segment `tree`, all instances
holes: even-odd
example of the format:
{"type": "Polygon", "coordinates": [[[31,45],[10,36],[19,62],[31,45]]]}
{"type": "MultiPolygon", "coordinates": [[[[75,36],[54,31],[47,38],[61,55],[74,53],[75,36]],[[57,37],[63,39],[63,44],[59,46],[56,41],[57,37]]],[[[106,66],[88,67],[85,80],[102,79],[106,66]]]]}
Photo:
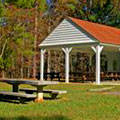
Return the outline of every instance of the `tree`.
{"type": "Polygon", "coordinates": [[[119,20],[120,16],[120,12],[119,11],[120,7],[119,4],[120,0],[100,0],[102,1],[97,0],[93,0],[89,1],[85,0],[80,0],[76,6],[76,8],[75,13],[71,16],[77,17],[82,19],[87,20],[94,22],[105,24],[112,26],[114,26],[119,27],[120,25],[119,26],[120,21],[119,20]]]}
{"type": "Polygon", "coordinates": [[[12,64],[14,62],[12,58],[14,57],[15,59],[19,54],[19,56],[28,57],[32,54],[33,44],[33,39],[32,34],[30,34],[27,30],[25,26],[27,24],[23,22],[19,22],[20,20],[20,18],[18,17],[20,13],[16,10],[18,9],[11,7],[13,8],[6,8],[6,14],[4,14],[6,22],[6,26],[0,26],[1,31],[0,32],[0,63],[0,72],[1,70],[3,74],[2,75],[4,78],[4,73],[12,64]],[[15,12],[12,12],[13,11],[15,12]]]}
{"type": "Polygon", "coordinates": [[[84,20],[88,20],[94,22],[105,24],[113,26],[120,27],[120,11],[119,13],[120,5],[119,7],[120,0],[100,0],[102,1],[96,0],[28,0],[6,0],[6,2],[0,3],[0,57],[0,70],[3,71],[10,71],[14,69],[14,70],[19,71],[14,75],[22,77],[26,75],[24,73],[26,68],[28,68],[28,76],[33,73],[32,77],[33,76],[35,79],[37,71],[39,64],[40,58],[38,44],[40,44],[42,40],[44,40],[48,34],[50,34],[53,30],[61,21],[63,19],[68,16],[76,17],[84,20]],[[13,69],[8,69],[8,68],[12,68],[13,69]],[[31,73],[29,72],[32,71],[31,73]]]}

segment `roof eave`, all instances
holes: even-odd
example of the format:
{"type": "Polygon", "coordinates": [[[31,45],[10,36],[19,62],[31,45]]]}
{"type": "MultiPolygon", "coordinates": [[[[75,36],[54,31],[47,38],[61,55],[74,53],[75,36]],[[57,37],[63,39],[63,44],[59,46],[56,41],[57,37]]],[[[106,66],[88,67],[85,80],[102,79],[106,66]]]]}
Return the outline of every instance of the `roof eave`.
{"type": "Polygon", "coordinates": [[[90,42],[86,43],[82,43],[70,44],[64,44],[58,45],[60,44],[51,45],[53,44],[49,45],[51,44],[47,45],[42,45],[42,44],[38,46],[41,48],[45,48],[58,47],[56,48],[60,47],[58,48],[68,47],[81,46],[87,45],[88,46],[97,45],[101,44],[98,42],[90,42]]]}
{"type": "Polygon", "coordinates": [[[120,45],[109,43],[100,43],[100,45],[112,47],[115,47],[120,48],[120,45]]]}

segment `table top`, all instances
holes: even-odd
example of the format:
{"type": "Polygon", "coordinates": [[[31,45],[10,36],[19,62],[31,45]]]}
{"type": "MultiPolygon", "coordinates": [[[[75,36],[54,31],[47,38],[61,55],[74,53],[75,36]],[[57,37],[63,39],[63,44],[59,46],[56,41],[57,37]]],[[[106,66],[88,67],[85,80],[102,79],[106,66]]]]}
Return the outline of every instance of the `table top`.
{"type": "Polygon", "coordinates": [[[43,81],[37,80],[33,80],[25,79],[27,80],[23,79],[0,79],[0,82],[4,82],[10,84],[18,84],[18,85],[22,84],[26,84],[36,86],[41,86],[48,85],[52,85],[59,84],[59,82],[53,81],[43,81]]]}

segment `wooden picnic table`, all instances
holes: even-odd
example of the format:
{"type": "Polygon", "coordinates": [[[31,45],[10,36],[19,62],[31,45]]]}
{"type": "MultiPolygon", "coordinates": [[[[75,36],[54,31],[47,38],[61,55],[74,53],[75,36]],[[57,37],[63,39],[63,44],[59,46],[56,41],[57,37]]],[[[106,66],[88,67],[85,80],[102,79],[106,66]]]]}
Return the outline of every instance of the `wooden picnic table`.
{"type": "Polygon", "coordinates": [[[46,81],[49,77],[50,78],[52,82],[53,79],[58,79],[60,82],[60,79],[61,77],[59,72],[52,72],[48,73],[44,73],[44,77],[46,81]]]}
{"type": "Polygon", "coordinates": [[[59,83],[60,82],[50,81],[46,81],[32,80],[17,79],[0,79],[0,82],[8,83],[8,84],[12,85],[12,91],[15,92],[19,92],[19,85],[24,84],[31,85],[37,88],[37,96],[35,100],[37,102],[42,102],[43,100],[43,87],[49,85],[54,85],[59,83]]]}
{"type": "Polygon", "coordinates": [[[93,72],[70,72],[70,79],[74,79],[74,81],[77,81],[78,80],[83,82],[88,81],[92,81],[93,82],[95,78],[95,73],[93,72]]]}

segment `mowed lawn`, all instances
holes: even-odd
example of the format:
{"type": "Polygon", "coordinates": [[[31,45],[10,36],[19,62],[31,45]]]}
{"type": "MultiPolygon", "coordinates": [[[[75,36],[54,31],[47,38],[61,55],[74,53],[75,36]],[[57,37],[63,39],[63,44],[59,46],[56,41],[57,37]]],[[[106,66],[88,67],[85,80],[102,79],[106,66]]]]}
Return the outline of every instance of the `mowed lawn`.
{"type": "MultiPolygon", "coordinates": [[[[103,86],[89,85],[77,83],[71,83],[69,84],[61,84],[52,86],[48,86],[45,88],[56,89],[67,90],[68,92],[67,94],[61,95],[58,96],[58,99],[54,100],[47,99],[42,103],[29,102],[26,104],[19,104],[11,102],[6,102],[0,101],[0,120],[120,120],[120,96],[118,95],[105,94],[104,92],[91,92],[89,91],[90,89],[108,87],[110,86],[103,86]]],[[[1,84],[0,82],[0,90],[10,90],[12,86],[5,84],[1,84]]],[[[111,91],[120,91],[120,86],[114,86],[114,87],[111,91]]],[[[27,87],[25,86],[19,86],[22,87],[27,87]]]]}

